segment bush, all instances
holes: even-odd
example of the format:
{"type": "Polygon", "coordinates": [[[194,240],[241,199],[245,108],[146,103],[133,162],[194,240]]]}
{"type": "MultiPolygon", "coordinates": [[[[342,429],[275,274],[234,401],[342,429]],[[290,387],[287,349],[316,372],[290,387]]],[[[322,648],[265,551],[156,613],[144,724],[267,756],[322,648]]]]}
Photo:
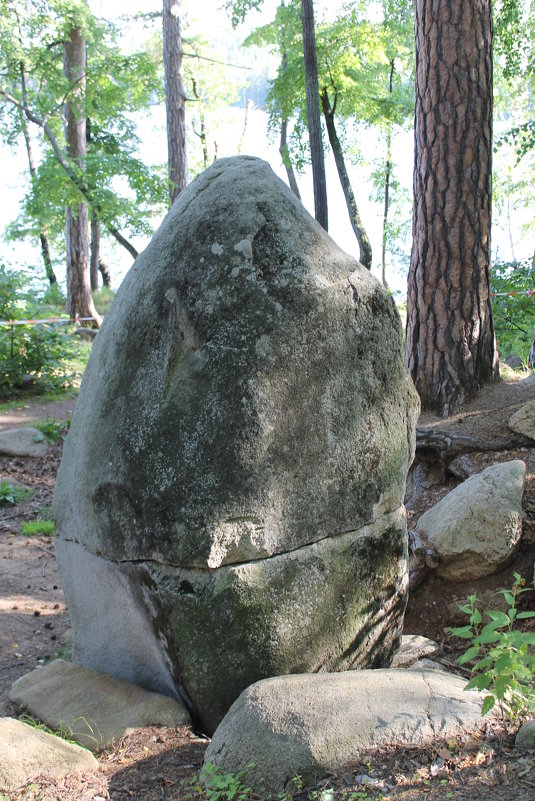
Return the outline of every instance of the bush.
{"type": "Polygon", "coordinates": [[[533,341],[535,318],[535,261],[530,258],[517,262],[497,264],[493,266],[492,283],[492,293],[522,293],[511,295],[499,295],[493,298],[493,308],[494,322],[499,352],[502,358],[512,354],[517,355],[527,364],[529,351],[533,341]],[[532,290],[534,294],[526,294],[532,290]]]}
{"type": "MultiPolygon", "coordinates": [[[[42,391],[56,391],[71,387],[80,374],[68,363],[80,356],[82,345],[68,334],[71,327],[65,324],[50,323],[9,325],[4,322],[0,327],[0,397],[5,397],[29,385],[42,391]]],[[[51,298],[58,297],[57,290],[48,290],[46,300],[31,289],[28,277],[0,264],[0,318],[4,321],[16,321],[28,319],[41,319],[59,315],[60,309],[50,303],[51,298]]]]}
{"type": "Polygon", "coordinates": [[[535,643],[535,632],[522,630],[517,622],[535,617],[535,611],[518,611],[517,600],[520,595],[533,589],[525,586],[526,581],[517,573],[512,589],[499,591],[504,597],[508,607],[508,613],[496,610],[479,611],[476,594],[468,598],[467,603],[459,605],[460,610],[469,617],[469,625],[450,629],[452,635],[470,641],[470,647],[456,660],[460,664],[474,662],[472,669],[473,676],[464,689],[477,689],[486,693],[482,706],[482,715],[487,714],[497,702],[502,712],[514,719],[523,714],[535,711],[535,655],[532,650],[535,643]],[[485,624],[484,617],[489,620],[485,624]]]}

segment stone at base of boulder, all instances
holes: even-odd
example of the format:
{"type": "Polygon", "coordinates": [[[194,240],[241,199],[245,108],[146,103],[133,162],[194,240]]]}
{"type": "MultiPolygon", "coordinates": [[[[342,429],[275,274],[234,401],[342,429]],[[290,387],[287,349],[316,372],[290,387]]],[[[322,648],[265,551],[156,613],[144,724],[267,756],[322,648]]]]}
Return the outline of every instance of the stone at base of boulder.
{"type": "Polygon", "coordinates": [[[439,671],[385,669],[352,671],[346,673],[284,676],[257,682],[242,693],[217,729],[205,755],[205,764],[210,763],[226,772],[245,771],[245,781],[259,792],[277,792],[289,784],[295,775],[300,775],[305,785],[315,782],[326,774],[339,771],[358,759],[363,751],[393,743],[423,746],[434,743],[437,738],[455,736],[459,733],[482,725],[479,693],[464,691],[465,681],[454,675],[439,671]]]}
{"type": "Polygon", "coordinates": [[[535,720],[529,720],[520,727],[515,739],[515,747],[531,750],[535,750],[535,720]]]}
{"type": "Polygon", "coordinates": [[[90,752],[79,746],[65,741],[60,738],[37,729],[11,718],[0,718],[0,790],[13,791],[20,787],[36,776],[43,775],[53,778],[58,778],[73,773],[98,769],[98,762],[90,752]]]}
{"type": "Polygon", "coordinates": [[[443,655],[442,649],[437,643],[427,638],[420,635],[403,635],[400,647],[393,659],[391,664],[391,668],[406,668],[412,665],[419,660],[428,659],[433,656],[439,656],[443,655]]]}
{"type": "Polygon", "coordinates": [[[9,696],[15,703],[25,706],[31,714],[53,728],[62,728],[70,737],[94,752],[123,737],[126,730],[151,725],[175,726],[191,724],[189,714],[176,700],[159,694],[149,692],[129,683],[81,666],[59,659],[15,681],[9,696]]]}
{"type": "Polygon", "coordinates": [[[20,427],[20,428],[8,429],[0,432],[0,454],[7,456],[27,456],[36,458],[44,456],[48,452],[49,442],[39,429],[32,427],[20,427]]]}

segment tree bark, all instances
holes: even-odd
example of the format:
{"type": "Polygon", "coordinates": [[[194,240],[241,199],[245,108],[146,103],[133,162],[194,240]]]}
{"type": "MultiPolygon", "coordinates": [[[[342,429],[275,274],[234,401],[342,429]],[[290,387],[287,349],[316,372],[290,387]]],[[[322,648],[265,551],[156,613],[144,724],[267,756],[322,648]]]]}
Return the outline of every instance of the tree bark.
{"type": "Polygon", "coordinates": [[[416,83],[413,243],[408,282],[406,354],[410,371],[425,408],[435,409],[444,416],[455,413],[467,399],[474,395],[482,383],[497,377],[497,359],[490,293],[491,166],[492,148],[492,26],[490,0],[417,0],[415,9],[416,83]]]}
{"type": "Polygon", "coordinates": [[[182,61],[183,55],[178,0],[163,0],[163,54],[165,78],[169,187],[170,206],[185,187],[187,183],[186,131],[185,118],[185,95],[182,77],[182,61]]]}
{"type": "Polygon", "coordinates": [[[335,102],[331,108],[326,88],[324,89],[321,96],[322,105],[330,144],[332,149],[340,181],[342,187],[351,224],[359,245],[360,261],[367,269],[371,271],[372,261],[372,250],[370,241],[359,214],[358,208],[346,167],[343,153],[334,122],[335,102]]]}
{"type": "Polygon", "coordinates": [[[99,259],[99,265],[98,267],[102,277],[102,282],[104,287],[111,289],[111,274],[109,266],[101,259],[99,259]]]}
{"type": "MultiPolygon", "coordinates": [[[[89,229],[88,208],[86,203],[79,203],[77,208],[66,208],[67,304],[67,311],[73,320],[80,318],[92,318],[98,327],[103,320],[95,309],[91,293],[89,259],[89,229]]],[[[69,101],[65,104],[65,136],[68,156],[76,162],[79,168],[83,172],[86,149],[86,124],[84,107],[86,55],[84,38],[80,28],[73,26],[69,31],[63,46],[64,52],[64,74],[73,87],[69,101]]]]}
{"type": "Polygon", "coordinates": [[[313,0],[301,0],[306,99],[308,125],[310,145],[314,193],[315,219],[328,231],[328,212],[325,168],[321,126],[321,115],[319,94],[318,69],[314,23],[313,0]]]}

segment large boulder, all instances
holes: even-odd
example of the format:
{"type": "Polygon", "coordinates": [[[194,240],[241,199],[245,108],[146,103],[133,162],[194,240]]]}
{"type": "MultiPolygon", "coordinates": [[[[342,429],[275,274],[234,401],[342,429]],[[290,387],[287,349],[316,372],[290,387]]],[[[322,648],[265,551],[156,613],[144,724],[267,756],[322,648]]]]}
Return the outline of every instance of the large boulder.
{"type": "Polygon", "coordinates": [[[337,247],[263,161],[242,157],[218,161],[180,195],[152,242],[127,275],[93,346],[57,481],[55,503],[58,560],[73,624],[74,658],[82,664],[184,699],[205,730],[212,731],[241,690],[259,678],[277,674],[387,665],[398,644],[407,589],[407,556],[403,498],[407,468],[412,458],[418,401],[401,356],[401,326],[393,301],[367,270],[337,247]]]}
{"type": "Polygon", "coordinates": [[[519,459],[508,462],[496,464],[468,478],[421,516],[417,521],[416,528],[425,534],[430,545],[437,551],[440,558],[437,574],[445,579],[458,582],[476,580],[495,573],[506,567],[513,559],[519,546],[522,533],[522,499],[526,470],[526,464],[519,459]]]}

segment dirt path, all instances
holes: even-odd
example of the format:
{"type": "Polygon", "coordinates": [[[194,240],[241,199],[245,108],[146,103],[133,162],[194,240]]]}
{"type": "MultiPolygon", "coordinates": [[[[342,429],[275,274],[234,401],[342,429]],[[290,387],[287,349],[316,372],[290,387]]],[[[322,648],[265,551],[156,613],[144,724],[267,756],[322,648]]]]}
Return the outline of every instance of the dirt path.
{"type": "Polygon", "coordinates": [[[76,397],[62,401],[52,401],[43,403],[35,400],[30,400],[22,406],[5,412],[0,412],[0,430],[3,430],[32,424],[39,420],[55,419],[60,420],[71,419],[76,403],[76,397]]]}
{"type": "MultiPolygon", "coordinates": [[[[50,510],[56,473],[61,456],[61,442],[43,459],[0,459],[0,474],[8,475],[35,490],[34,498],[11,508],[0,507],[0,715],[17,715],[17,711],[7,698],[12,682],[64,649],[69,641],[69,619],[57,570],[51,537],[23,538],[20,534],[20,524],[50,510]]],[[[513,747],[515,727],[496,725],[477,737],[470,734],[448,742],[437,741],[432,748],[391,747],[380,752],[363,754],[360,762],[340,775],[331,776],[313,791],[318,795],[333,788],[335,799],[417,801],[532,801],[535,797],[535,754],[519,754],[513,747]],[[366,774],[377,782],[365,790],[355,778],[366,774]]],[[[150,727],[131,733],[113,748],[99,755],[99,771],[81,776],[70,776],[61,781],[37,780],[19,792],[5,797],[11,801],[92,801],[108,799],[115,801],[175,801],[200,796],[191,789],[191,778],[200,771],[206,741],[184,728],[162,729],[150,727]]],[[[483,436],[505,425],[512,407],[535,395],[535,386],[520,388],[504,383],[491,388],[458,417],[447,422],[425,417],[421,422],[430,427],[445,426],[483,436]]],[[[444,605],[446,587],[431,584],[426,595],[420,594],[409,606],[408,620],[415,631],[446,643],[443,617],[431,611],[444,605]]],[[[31,403],[0,415],[0,429],[29,424],[37,419],[66,419],[74,410],[75,400],[59,403],[31,403]]],[[[535,448],[519,454],[527,461],[530,485],[535,500],[535,448]]],[[[429,489],[425,505],[430,505],[451,486],[446,482],[429,489]]],[[[307,798],[307,792],[294,793],[294,801],[307,798]]],[[[259,801],[244,795],[243,801],[259,801]]]]}

